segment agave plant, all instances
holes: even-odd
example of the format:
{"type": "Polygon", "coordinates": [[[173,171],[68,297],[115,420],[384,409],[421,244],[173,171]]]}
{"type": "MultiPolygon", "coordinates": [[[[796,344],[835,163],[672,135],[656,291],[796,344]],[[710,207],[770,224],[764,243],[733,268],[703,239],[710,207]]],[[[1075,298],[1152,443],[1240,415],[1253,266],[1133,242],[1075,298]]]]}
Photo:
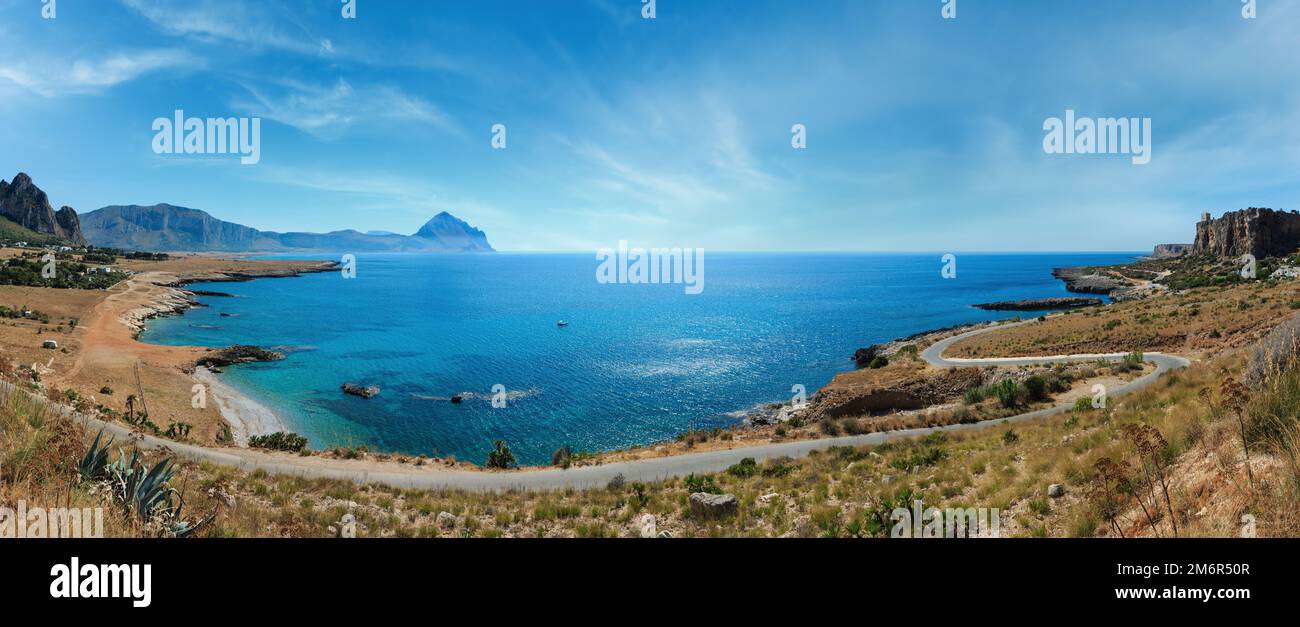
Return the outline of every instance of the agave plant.
{"type": "Polygon", "coordinates": [[[102,428],[77,466],[83,480],[94,481],[104,476],[108,465],[109,454],[112,438],[101,447],[100,445],[103,433],[102,428]]]}
{"type": "Polygon", "coordinates": [[[189,536],[215,521],[215,513],[196,522],[186,521],[181,517],[184,501],[179,492],[168,485],[175,473],[175,466],[172,459],[166,458],[148,468],[141,459],[138,450],[134,449],[129,459],[124,452],[120,452],[119,459],[107,468],[116,490],[115,495],[125,507],[146,523],[157,523],[168,533],[177,537],[189,536]]]}

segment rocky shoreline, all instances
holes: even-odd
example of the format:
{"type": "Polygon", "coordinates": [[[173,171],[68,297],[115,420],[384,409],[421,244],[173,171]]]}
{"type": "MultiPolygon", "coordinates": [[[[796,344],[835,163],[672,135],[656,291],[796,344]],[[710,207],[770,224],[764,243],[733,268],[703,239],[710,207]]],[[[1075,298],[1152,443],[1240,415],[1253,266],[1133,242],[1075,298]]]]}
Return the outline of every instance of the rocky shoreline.
{"type": "Polygon", "coordinates": [[[1104,304],[1101,299],[1089,297],[1054,297],[1050,298],[1029,299],[1012,301],[1002,301],[972,305],[973,307],[984,310],[1003,311],[1034,311],[1068,309],[1097,306],[1104,304]]]}
{"type": "Polygon", "coordinates": [[[189,309],[206,306],[194,300],[193,296],[223,297],[233,297],[233,294],[204,290],[190,290],[186,288],[187,284],[202,282],[245,282],[261,278],[293,278],[308,274],[332,271],[337,268],[338,262],[329,261],[313,267],[296,268],[288,270],[269,270],[258,273],[240,272],[236,273],[224,272],[201,274],[182,277],[168,283],[154,283],[163,290],[163,294],[149,302],[127,312],[121,316],[122,322],[132,329],[134,338],[138,339],[140,334],[144,331],[147,321],[159,317],[182,314],[189,309]]]}

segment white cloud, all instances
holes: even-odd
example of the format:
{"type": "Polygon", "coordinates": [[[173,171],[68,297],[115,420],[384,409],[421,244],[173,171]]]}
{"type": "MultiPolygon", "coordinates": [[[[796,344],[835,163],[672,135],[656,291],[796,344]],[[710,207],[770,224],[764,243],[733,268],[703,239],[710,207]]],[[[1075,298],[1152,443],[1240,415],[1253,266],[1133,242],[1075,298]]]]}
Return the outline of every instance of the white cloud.
{"type": "Polygon", "coordinates": [[[115,52],[104,57],[93,59],[78,59],[67,65],[53,63],[49,57],[38,55],[32,56],[37,61],[0,67],[0,77],[41,96],[48,98],[70,94],[95,93],[104,88],[127,82],[149,73],[173,68],[192,67],[196,60],[185,51],[169,49],[115,52]]]}
{"type": "Polygon", "coordinates": [[[256,84],[251,81],[242,82],[248,96],[233,99],[231,105],[248,113],[277,121],[321,138],[337,138],[355,124],[385,121],[394,121],[426,124],[449,133],[460,134],[460,130],[446,113],[436,105],[407,93],[396,87],[383,85],[356,87],[341,78],[332,84],[320,85],[291,80],[270,84],[256,84]]]}
{"type": "Polygon", "coordinates": [[[330,55],[335,48],[329,39],[313,37],[304,31],[292,32],[276,26],[284,20],[270,18],[269,12],[283,12],[276,2],[260,2],[253,6],[228,0],[120,0],[127,6],[168,34],[187,37],[210,43],[235,43],[256,48],[270,48],[308,54],[330,55]]]}

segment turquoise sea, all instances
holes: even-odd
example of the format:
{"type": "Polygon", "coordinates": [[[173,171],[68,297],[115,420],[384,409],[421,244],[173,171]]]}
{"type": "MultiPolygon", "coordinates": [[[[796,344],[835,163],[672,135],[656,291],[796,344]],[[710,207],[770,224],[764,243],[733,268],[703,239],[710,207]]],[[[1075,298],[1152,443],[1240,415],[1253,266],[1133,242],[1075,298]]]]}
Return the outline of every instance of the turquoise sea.
{"type": "MultiPolygon", "coordinates": [[[[686,430],[735,424],[755,405],[790,398],[793,384],[805,385],[809,395],[852,364],[850,357],[857,348],[930,329],[1016,315],[973,309],[972,303],[1068,295],[1050,273],[1055,266],[1123,263],[1137,253],[958,254],[956,279],[941,278],[941,254],[830,254],[708,253],[703,293],[688,296],[681,285],[599,284],[594,254],[494,254],[451,255],[359,254],[355,279],[336,272],[235,283],[195,283],[190,288],[231,293],[234,297],[199,297],[207,307],[151,321],[141,339],[158,344],[222,346],[240,342],[286,351],[286,360],[228,368],[222,378],[276,412],[292,429],[308,437],[313,448],[364,444],[375,450],[447,456],[481,462],[494,439],[506,440],[522,463],[545,463],[559,446],[598,451],[667,439],[686,430]],[[344,381],[380,386],[381,394],[369,400],[345,395],[339,389],[344,381]],[[491,406],[493,386],[505,386],[505,408],[491,406]],[[464,403],[452,404],[449,397],[465,393],[464,403]]],[[[339,259],[329,255],[291,255],[295,258],[339,259]]]]}

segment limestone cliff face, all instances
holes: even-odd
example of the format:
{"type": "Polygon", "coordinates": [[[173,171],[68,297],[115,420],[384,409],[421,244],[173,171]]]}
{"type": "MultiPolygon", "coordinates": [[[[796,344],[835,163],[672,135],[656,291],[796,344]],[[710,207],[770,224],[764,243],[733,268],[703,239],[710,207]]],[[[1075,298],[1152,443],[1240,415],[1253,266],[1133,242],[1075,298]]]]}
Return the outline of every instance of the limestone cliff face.
{"type": "Polygon", "coordinates": [[[1295,211],[1284,212],[1265,208],[1249,208],[1226,213],[1220,218],[1212,219],[1207,212],[1196,226],[1196,236],[1192,254],[1211,254],[1223,257],[1238,257],[1249,253],[1258,258],[1287,255],[1296,252],[1300,245],[1300,214],[1295,211]]]}
{"type": "Polygon", "coordinates": [[[1188,250],[1192,248],[1192,244],[1159,244],[1154,247],[1153,254],[1150,256],[1158,258],[1176,257],[1185,254],[1188,250]]]}
{"type": "Polygon", "coordinates": [[[50,204],[46,193],[36,186],[28,175],[21,172],[14,177],[12,182],[0,180],[0,215],[36,233],[53,235],[63,239],[73,245],[82,245],[86,243],[81,230],[77,214],[72,208],[65,206],[56,213],[50,204]]]}

